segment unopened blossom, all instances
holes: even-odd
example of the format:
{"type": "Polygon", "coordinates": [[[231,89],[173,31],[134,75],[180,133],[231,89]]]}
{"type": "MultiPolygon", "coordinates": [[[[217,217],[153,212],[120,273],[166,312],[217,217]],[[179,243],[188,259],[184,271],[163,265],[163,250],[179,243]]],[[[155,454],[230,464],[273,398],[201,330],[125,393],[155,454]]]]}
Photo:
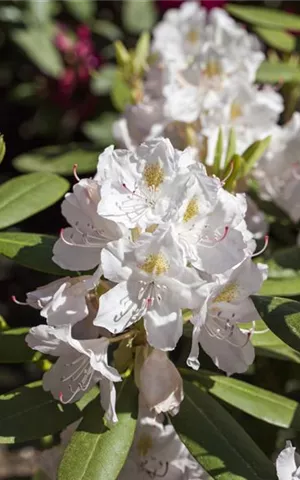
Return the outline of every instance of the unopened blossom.
{"type": "Polygon", "coordinates": [[[272,136],[272,140],[268,149],[260,161],[254,172],[255,177],[259,183],[259,193],[262,198],[266,200],[272,201],[279,207],[296,223],[300,220],[300,163],[299,159],[300,137],[300,115],[297,111],[288,123],[284,127],[277,126],[272,136]]]}
{"type": "Polygon", "coordinates": [[[122,227],[113,221],[101,217],[97,212],[98,206],[101,200],[100,191],[100,185],[96,180],[90,179],[83,179],[73,186],[73,192],[67,194],[62,204],[62,214],[71,226],[63,230],[59,239],[56,243],[53,250],[53,261],[63,268],[71,270],[89,270],[99,265],[101,248],[111,241],[120,238],[123,234],[122,227]]]}
{"type": "Polygon", "coordinates": [[[101,296],[99,308],[94,324],[105,328],[115,334],[120,333],[143,317],[149,344],[158,349],[165,350],[173,350],[182,334],[182,308],[194,308],[197,303],[197,288],[202,282],[193,268],[187,267],[183,253],[175,241],[172,228],[161,227],[156,229],[153,233],[145,233],[141,235],[136,243],[122,239],[116,242],[112,242],[102,251],[101,260],[104,276],[113,282],[117,283],[113,288],[101,296]]]}
{"type": "Polygon", "coordinates": [[[118,480],[147,480],[152,479],[179,480],[208,480],[209,476],[190,454],[187,449],[181,441],[174,428],[170,423],[163,424],[163,415],[157,416],[152,412],[140,401],[138,420],[134,440],[127,459],[118,477],[118,480]]]}
{"type": "Polygon", "coordinates": [[[47,320],[48,325],[57,326],[68,324],[72,325],[84,319],[89,313],[89,302],[88,298],[90,293],[98,286],[102,272],[101,268],[98,268],[92,276],[66,277],[53,282],[32,292],[27,293],[27,303],[31,306],[35,308],[41,309],[41,316],[47,320]]]}
{"type": "Polygon", "coordinates": [[[254,349],[250,341],[250,331],[246,332],[239,328],[240,323],[256,322],[260,317],[252,301],[249,297],[259,290],[267,273],[267,266],[262,264],[255,264],[248,258],[234,269],[214,277],[212,282],[200,287],[199,294],[202,298],[201,306],[191,321],[194,326],[191,351],[187,361],[188,365],[195,369],[199,369],[199,344],[212,359],[218,368],[224,371],[229,375],[246,371],[248,367],[254,360],[254,349]]]}
{"type": "Polygon", "coordinates": [[[278,480],[295,480],[300,479],[300,455],[296,452],[296,448],[292,446],[292,443],[288,440],[284,449],[280,453],[277,458],[276,463],[276,469],[278,480]]]}
{"type": "Polygon", "coordinates": [[[169,359],[166,352],[154,349],[146,359],[143,364],[140,371],[139,390],[143,398],[143,399],[150,411],[154,411],[158,414],[162,412],[169,412],[173,415],[177,414],[179,410],[181,401],[183,400],[183,384],[182,379],[176,367],[169,359]]]}
{"type": "Polygon", "coordinates": [[[83,321],[83,330],[77,339],[73,335],[73,331],[71,324],[56,328],[48,325],[41,325],[32,328],[26,338],[27,344],[33,349],[45,354],[58,357],[56,363],[43,375],[43,388],[47,391],[51,391],[52,395],[62,403],[74,403],[96,384],[100,382],[101,394],[101,402],[107,421],[113,423],[117,421],[115,409],[115,403],[116,397],[114,383],[122,380],[116,369],[109,365],[107,354],[109,341],[106,337],[97,338],[96,328],[88,325],[83,321]]]}

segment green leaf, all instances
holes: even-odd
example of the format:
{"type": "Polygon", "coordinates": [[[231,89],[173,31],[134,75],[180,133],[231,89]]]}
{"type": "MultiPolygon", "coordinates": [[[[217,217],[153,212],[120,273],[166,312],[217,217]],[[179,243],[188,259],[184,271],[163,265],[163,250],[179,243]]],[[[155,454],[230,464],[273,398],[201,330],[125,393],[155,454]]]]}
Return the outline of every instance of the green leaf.
{"type": "Polygon", "coordinates": [[[1,164],[3,160],[6,152],[6,146],[5,144],[3,135],[0,135],[0,162],[1,164]]]}
{"type": "Polygon", "coordinates": [[[123,32],[118,26],[111,22],[107,20],[98,20],[98,19],[93,23],[92,28],[92,30],[96,33],[110,40],[110,41],[114,41],[122,38],[123,36],[123,32]]]}
{"type": "Polygon", "coordinates": [[[65,5],[69,11],[74,17],[75,18],[80,21],[85,22],[94,18],[96,14],[97,6],[97,2],[93,0],[64,0],[65,5]]]}
{"type": "Polygon", "coordinates": [[[108,64],[104,66],[98,71],[94,72],[91,83],[91,88],[92,92],[96,95],[104,95],[110,92],[113,86],[116,74],[116,66],[108,64]]]}
{"type": "Polygon", "coordinates": [[[213,168],[214,174],[217,176],[219,176],[221,160],[223,151],[223,134],[221,126],[219,129],[217,141],[215,150],[213,168]]]}
{"type": "Polygon", "coordinates": [[[225,9],[231,14],[237,17],[237,18],[255,25],[259,25],[281,30],[287,29],[288,30],[300,30],[300,16],[298,15],[288,13],[278,9],[270,9],[262,7],[245,6],[241,6],[233,4],[228,4],[225,9]]]}
{"type": "Polygon", "coordinates": [[[90,402],[98,395],[99,391],[96,387],[89,392],[81,399],[77,402],[73,404],[63,405],[56,401],[49,392],[45,392],[42,387],[39,380],[0,396],[0,444],[4,443],[9,444],[28,441],[59,432],[71,423],[79,419],[82,415],[82,411],[86,406],[90,402]]]}
{"type": "Polygon", "coordinates": [[[260,295],[286,296],[296,296],[300,294],[300,275],[287,278],[270,278],[265,281],[262,286],[259,292],[260,295]]]}
{"type": "Polygon", "coordinates": [[[120,471],[126,459],[133,440],[136,423],[136,417],[137,395],[135,387],[131,379],[124,379],[117,394],[117,406],[118,422],[111,429],[107,429],[101,419],[100,406],[98,402],[93,402],[87,410],[82,421],[77,430],[73,435],[69,444],[66,450],[59,469],[58,480],[81,480],[85,479],[94,480],[113,480],[117,479],[120,471]]]}
{"type": "Polygon", "coordinates": [[[252,169],[256,163],[264,153],[266,149],[267,149],[269,145],[271,140],[271,136],[269,136],[261,140],[259,140],[250,145],[242,155],[245,161],[244,170],[244,174],[246,175],[251,172],[252,169]]]}
{"type": "Polygon", "coordinates": [[[273,465],[247,434],[225,409],[208,394],[189,382],[184,381],[184,389],[185,395],[178,414],[171,419],[177,432],[193,456],[215,480],[276,480],[275,469],[273,465]]]}
{"type": "Polygon", "coordinates": [[[300,303],[294,300],[277,297],[266,297],[253,295],[252,299],[262,319],[270,329],[276,335],[288,345],[298,351],[300,351],[300,303]]]}
{"type": "Polygon", "coordinates": [[[260,66],[257,72],[256,77],[256,81],[260,83],[268,83],[289,82],[300,82],[300,68],[297,66],[282,62],[275,63],[264,61],[260,66]]]}
{"type": "Polygon", "coordinates": [[[133,59],[133,70],[136,75],[141,75],[147,63],[150,47],[150,36],[148,32],[143,32],[140,37],[137,43],[134,54],[133,59]]]}
{"type": "Polygon", "coordinates": [[[54,12],[54,3],[50,0],[29,0],[28,5],[28,19],[27,23],[33,23],[33,21],[42,24],[49,21],[51,17],[54,12]]]}
{"type": "Polygon", "coordinates": [[[85,135],[96,144],[100,146],[106,146],[114,143],[113,130],[113,125],[116,120],[119,119],[119,115],[113,112],[105,112],[97,118],[93,120],[88,121],[84,123],[82,129],[85,135]]]}
{"type": "Polygon", "coordinates": [[[32,360],[36,353],[35,351],[28,347],[25,341],[25,338],[28,332],[29,328],[14,328],[16,329],[11,329],[0,332],[0,363],[20,363],[27,362],[32,360]]]}
{"type": "Polygon", "coordinates": [[[20,8],[16,7],[18,6],[8,5],[10,6],[1,6],[0,9],[0,17],[2,22],[18,23],[23,21],[23,13],[20,8]]]}
{"type": "Polygon", "coordinates": [[[27,55],[36,66],[44,73],[53,77],[58,78],[63,74],[64,68],[62,60],[52,41],[53,34],[46,28],[31,27],[26,30],[16,29],[11,32],[12,39],[27,55]]]}
{"type": "Polygon", "coordinates": [[[231,161],[236,149],[236,137],[235,130],[232,128],[231,127],[229,134],[228,144],[227,149],[224,167],[224,171],[225,170],[231,161]]]}
{"type": "Polygon", "coordinates": [[[6,182],[0,186],[0,229],[2,229],[15,224],[45,209],[55,203],[65,194],[69,187],[68,181],[54,174],[38,173],[34,173],[26,175],[21,175],[6,182]]]}
{"type": "Polygon", "coordinates": [[[279,250],[274,253],[273,258],[278,265],[283,268],[296,270],[300,270],[300,247],[294,246],[295,247],[290,247],[282,249],[279,250]]]}
{"type": "Polygon", "coordinates": [[[294,52],[296,45],[296,39],[293,35],[283,31],[260,27],[256,27],[254,30],[268,46],[269,46],[280,51],[287,52],[294,52]]]}
{"type": "Polygon", "coordinates": [[[295,401],[248,383],[201,369],[197,372],[185,369],[181,369],[184,378],[189,381],[198,386],[203,386],[209,393],[231,405],[254,417],[271,424],[283,428],[294,428],[300,431],[300,405],[295,401]]]}
{"type": "Polygon", "coordinates": [[[74,276],[75,272],[71,272],[62,269],[52,261],[53,247],[58,237],[48,235],[27,233],[11,232],[0,232],[0,254],[15,261],[17,263],[25,267],[53,275],[63,276],[70,275],[74,276]]]}
{"type": "Polygon", "coordinates": [[[150,30],[154,25],[156,23],[158,14],[153,1],[149,0],[125,0],[123,3],[122,16],[123,22],[125,27],[130,33],[137,34],[145,30],[150,30]]]}
{"type": "Polygon", "coordinates": [[[13,162],[14,167],[21,172],[32,172],[37,171],[55,173],[63,175],[73,175],[73,165],[77,163],[77,173],[86,173],[94,171],[96,169],[99,152],[93,147],[82,144],[71,143],[63,146],[49,146],[36,149],[16,157],[13,162]]]}
{"type": "Polygon", "coordinates": [[[119,111],[123,112],[126,106],[131,103],[132,98],[131,91],[127,83],[124,79],[121,71],[117,71],[116,74],[115,79],[111,93],[111,99],[114,106],[119,111]]]}

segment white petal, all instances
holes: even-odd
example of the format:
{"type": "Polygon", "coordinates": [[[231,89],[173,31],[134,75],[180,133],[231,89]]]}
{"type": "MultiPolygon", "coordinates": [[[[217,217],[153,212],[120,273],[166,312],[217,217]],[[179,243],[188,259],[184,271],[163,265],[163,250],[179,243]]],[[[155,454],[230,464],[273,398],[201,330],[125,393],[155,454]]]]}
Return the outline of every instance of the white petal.
{"type": "Polygon", "coordinates": [[[293,475],[296,471],[297,467],[295,461],[295,452],[296,448],[291,446],[290,441],[285,448],[281,452],[278,456],[276,462],[276,468],[278,480],[291,480],[294,478],[293,475]]]}
{"type": "Polygon", "coordinates": [[[65,241],[62,238],[58,239],[54,246],[52,260],[62,268],[74,271],[81,270],[89,270],[99,265],[101,248],[98,246],[87,245],[82,236],[74,228],[66,228],[63,232],[63,237],[65,241]]]}
{"type": "Polygon", "coordinates": [[[116,392],[114,384],[110,381],[105,378],[100,380],[100,395],[101,405],[105,412],[105,418],[109,425],[112,425],[119,421],[115,410],[116,400],[116,392]]]}
{"type": "Polygon", "coordinates": [[[183,329],[182,322],[182,315],[180,310],[172,311],[170,305],[165,305],[162,300],[162,303],[149,310],[144,316],[144,323],[147,334],[147,339],[150,345],[161,350],[173,350],[176,346],[182,334],[183,329]]]}
{"type": "Polygon", "coordinates": [[[126,328],[139,319],[143,312],[139,313],[140,310],[136,302],[136,298],[131,297],[128,290],[127,282],[124,281],[120,283],[103,295],[101,295],[99,309],[93,324],[105,328],[114,334],[122,332],[126,328]]]}
{"type": "Polygon", "coordinates": [[[51,326],[45,325],[39,325],[39,326],[31,328],[28,334],[25,339],[30,348],[40,351],[40,352],[54,356],[66,355],[72,351],[71,347],[68,344],[69,327],[55,328],[51,326]]]}

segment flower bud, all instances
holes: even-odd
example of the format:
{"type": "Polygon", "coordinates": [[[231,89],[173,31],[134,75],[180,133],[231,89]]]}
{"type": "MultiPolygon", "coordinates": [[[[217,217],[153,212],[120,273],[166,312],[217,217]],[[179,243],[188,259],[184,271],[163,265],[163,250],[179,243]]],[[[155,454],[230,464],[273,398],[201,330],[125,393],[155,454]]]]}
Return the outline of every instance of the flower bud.
{"type": "Polygon", "coordinates": [[[178,413],[180,404],[183,399],[183,388],[182,379],[178,371],[165,352],[158,350],[153,350],[144,363],[140,372],[140,392],[144,398],[144,400],[150,410],[154,409],[157,414],[164,412],[170,412],[173,416],[178,413]]]}

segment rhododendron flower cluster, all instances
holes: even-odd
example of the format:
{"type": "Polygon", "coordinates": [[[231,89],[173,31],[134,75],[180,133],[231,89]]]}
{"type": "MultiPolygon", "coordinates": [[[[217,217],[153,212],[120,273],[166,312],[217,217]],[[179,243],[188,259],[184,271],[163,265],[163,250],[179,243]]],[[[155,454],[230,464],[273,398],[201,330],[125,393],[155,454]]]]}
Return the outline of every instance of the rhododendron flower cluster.
{"type": "Polygon", "coordinates": [[[243,194],[234,195],[224,190],[224,181],[208,175],[204,166],[196,160],[190,147],[182,151],[174,148],[168,139],[158,138],[142,144],[133,151],[114,149],[111,145],[100,155],[97,172],[94,179],[80,179],[62,203],[62,212],[70,226],[63,230],[54,247],[53,260],[62,267],[72,271],[87,270],[86,275],[63,278],[27,294],[27,303],[40,311],[47,324],[32,328],[26,340],[29,346],[41,352],[59,358],[53,366],[44,376],[44,387],[63,403],[74,402],[98,382],[101,387],[101,401],[108,423],[116,423],[115,400],[115,383],[122,380],[121,373],[109,361],[111,348],[126,340],[136,366],[136,380],[141,397],[151,412],[178,412],[183,396],[181,377],[172,362],[168,359],[167,352],[175,349],[183,333],[184,322],[190,319],[193,331],[190,356],[186,359],[188,365],[195,369],[199,368],[199,344],[211,357],[217,366],[228,374],[245,371],[254,360],[254,350],[250,342],[251,330],[240,328],[243,322],[254,322],[259,316],[249,296],[258,291],[266,275],[266,267],[251,261],[256,245],[245,223],[246,203],[243,194]],[[143,360],[137,361],[140,351],[143,360]]]}

